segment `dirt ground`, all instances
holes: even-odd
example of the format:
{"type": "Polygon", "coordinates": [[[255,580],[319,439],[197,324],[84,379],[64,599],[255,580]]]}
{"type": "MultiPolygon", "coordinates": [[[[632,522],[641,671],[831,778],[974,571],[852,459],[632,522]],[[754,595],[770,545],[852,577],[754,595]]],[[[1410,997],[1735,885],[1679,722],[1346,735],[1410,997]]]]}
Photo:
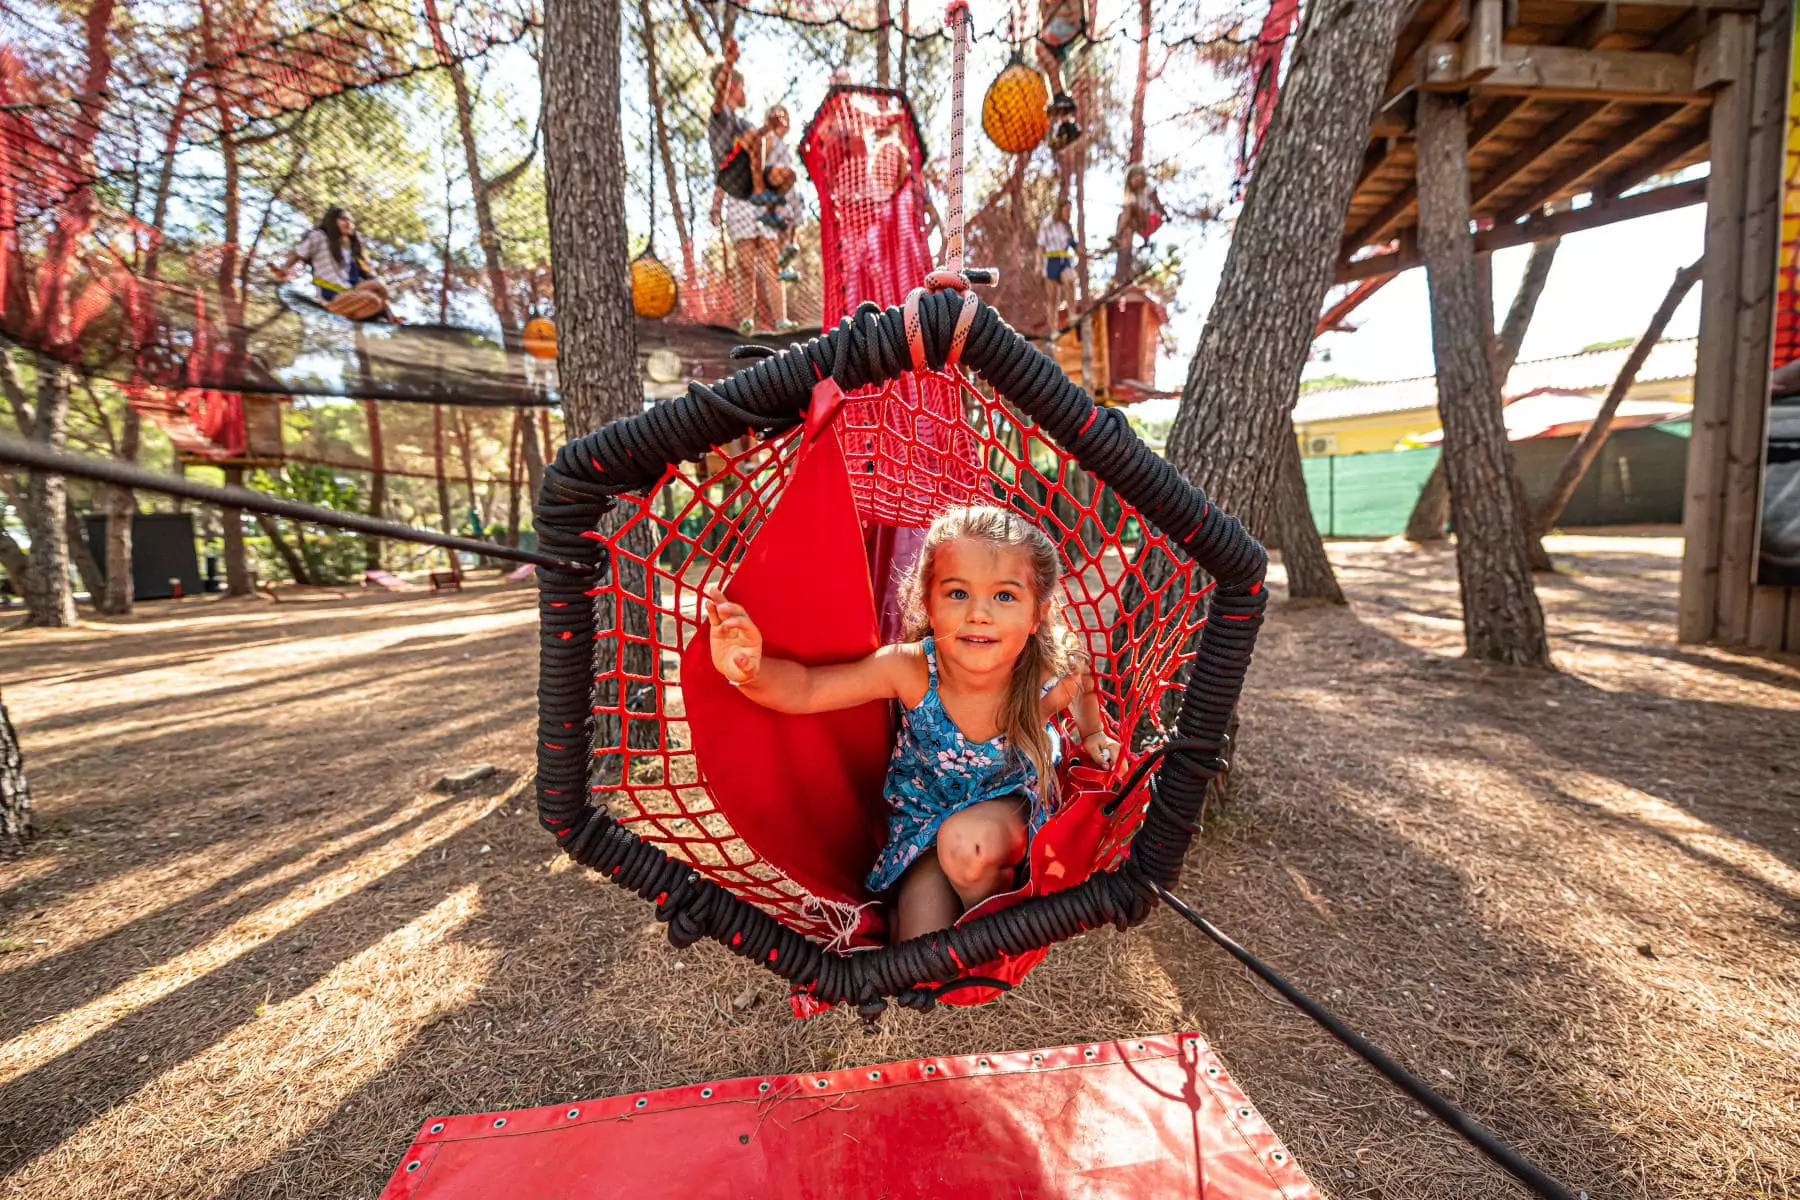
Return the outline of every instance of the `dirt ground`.
{"type": "MultiPolygon", "coordinates": [[[[20,730],[44,836],[29,856],[0,866],[0,1191],[16,1197],[374,1197],[425,1115],[542,1104],[721,1077],[1194,1029],[1205,1033],[1328,1197],[1517,1196],[1501,1176],[1168,913],[1129,933],[1101,932],[1064,947],[997,1008],[916,1014],[892,1009],[872,1036],[849,1013],[792,1021],[776,979],[706,946],[674,952],[644,905],[564,865],[520,796],[532,744],[534,621],[530,590],[483,584],[457,595],[410,594],[275,605],[262,599],[147,605],[130,621],[0,634],[0,688],[20,730]],[[447,797],[429,790],[445,769],[479,761],[501,768],[489,786],[447,797]]],[[[1206,914],[1569,1184],[1593,1197],[1792,1197],[1800,1183],[1800,664],[1676,646],[1672,634],[1679,541],[1649,536],[1552,538],[1562,575],[1542,582],[1560,673],[1541,675],[1462,663],[1451,554],[1380,543],[1332,547],[1352,601],[1348,610],[1275,604],[1246,695],[1236,795],[1191,856],[1183,891],[1206,914]]]]}

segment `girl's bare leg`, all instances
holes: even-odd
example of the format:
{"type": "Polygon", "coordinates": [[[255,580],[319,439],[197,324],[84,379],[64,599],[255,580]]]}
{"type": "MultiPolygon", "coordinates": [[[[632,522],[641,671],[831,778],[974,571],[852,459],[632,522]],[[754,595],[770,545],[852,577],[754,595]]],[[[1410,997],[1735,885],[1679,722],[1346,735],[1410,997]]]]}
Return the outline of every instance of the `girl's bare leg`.
{"type": "Polygon", "coordinates": [[[910,867],[902,878],[896,904],[894,941],[902,941],[946,928],[953,924],[962,911],[957,895],[939,864],[935,850],[929,850],[910,867]]]}
{"type": "Polygon", "coordinates": [[[965,908],[971,907],[1009,887],[1017,864],[1024,858],[1028,845],[1028,833],[1022,800],[1010,798],[976,803],[952,815],[941,825],[936,848],[936,862],[965,908]]]}
{"type": "Polygon", "coordinates": [[[740,323],[754,318],[756,292],[756,246],[761,239],[752,237],[733,242],[733,320],[740,323]]]}

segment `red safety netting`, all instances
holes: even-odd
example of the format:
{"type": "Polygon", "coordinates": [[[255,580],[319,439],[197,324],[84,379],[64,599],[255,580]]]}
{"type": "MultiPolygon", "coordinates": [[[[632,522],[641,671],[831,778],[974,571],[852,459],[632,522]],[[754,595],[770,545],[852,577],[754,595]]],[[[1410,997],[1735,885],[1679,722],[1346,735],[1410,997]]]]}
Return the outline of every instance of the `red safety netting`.
{"type": "MultiPolygon", "coordinates": [[[[596,724],[617,736],[596,735],[595,792],[633,832],[804,934],[826,943],[844,937],[853,924],[838,897],[817,895],[782,871],[733,827],[695,756],[679,666],[683,650],[702,629],[699,606],[703,589],[730,579],[793,477],[801,435],[791,432],[669,472],[649,495],[619,497],[630,509],[612,538],[615,569],[595,594],[602,612],[618,613],[600,659],[621,664],[622,686],[600,687],[596,724]]],[[[869,400],[890,416],[870,450],[847,452],[851,476],[910,480],[906,508],[920,526],[944,508],[977,500],[1008,506],[1040,525],[1058,546],[1064,562],[1063,614],[1093,663],[1108,721],[1135,745],[1155,734],[1159,708],[1203,621],[1203,588],[1189,559],[1171,553],[1162,534],[1149,531],[1109,488],[1076,471],[1036,428],[959,376],[931,373],[912,388],[889,386],[869,400]],[[958,443],[973,451],[970,468],[927,478],[912,465],[958,443]],[[919,397],[933,388],[953,398],[953,418],[928,410],[919,397]]],[[[1119,861],[1142,816],[1146,793],[1141,789],[1100,824],[1093,866],[1104,870],[1119,861]]],[[[887,505],[857,503],[863,528],[892,518],[887,505]]],[[[858,436],[847,406],[839,429],[853,446],[858,436]]],[[[870,863],[848,864],[847,877],[860,880],[870,863]]],[[[1132,763],[1129,753],[1113,774],[1119,779],[1132,763]]],[[[794,563],[797,579],[813,564],[794,563]]]]}

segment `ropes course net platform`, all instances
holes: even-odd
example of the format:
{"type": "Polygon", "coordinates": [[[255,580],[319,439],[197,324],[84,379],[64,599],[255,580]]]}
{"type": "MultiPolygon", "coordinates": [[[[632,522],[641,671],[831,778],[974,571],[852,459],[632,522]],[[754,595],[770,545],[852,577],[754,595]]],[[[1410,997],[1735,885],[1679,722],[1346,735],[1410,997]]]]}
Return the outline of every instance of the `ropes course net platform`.
{"type": "Polygon", "coordinates": [[[531,1109],[435,1118],[424,1122],[381,1195],[381,1200],[458,1200],[501,1195],[552,1197],[606,1195],[699,1198],[902,1196],[919,1199],[980,1196],[1065,1197],[1194,1197],[1200,1200],[1318,1200],[1305,1174],[1199,1034],[1186,1033],[1048,1049],[915,1060],[821,1073],[740,1078],[531,1109]],[[680,1147],[680,1153],[645,1153],[646,1147],[680,1147]]]}

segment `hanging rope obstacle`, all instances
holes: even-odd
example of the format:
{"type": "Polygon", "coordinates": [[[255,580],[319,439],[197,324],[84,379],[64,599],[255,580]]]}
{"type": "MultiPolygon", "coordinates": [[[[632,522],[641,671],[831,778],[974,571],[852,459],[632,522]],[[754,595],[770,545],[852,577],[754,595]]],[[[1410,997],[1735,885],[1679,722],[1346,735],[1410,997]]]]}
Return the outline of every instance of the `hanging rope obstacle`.
{"type": "MultiPolygon", "coordinates": [[[[1174,885],[1209,781],[1224,767],[1225,735],[1265,606],[1263,548],[1139,440],[1119,411],[1101,408],[982,302],[945,290],[910,303],[927,374],[954,381],[975,413],[980,459],[942,473],[934,503],[984,496],[1039,521],[1068,559],[1072,625],[1087,642],[1109,713],[1125,731],[1153,712],[1200,629],[1174,733],[1182,742],[1100,825],[1089,868],[997,911],[971,913],[957,927],[897,944],[849,952],[824,900],[865,904],[870,898],[821,896],[772,863],[791,849],[743,839],[683,741],[688,714],[660,676],[664,651],[678,652],[699,632],[699,591],[727,575],[776,516],[806,439],[794,428],[823,380],[844,391],[891,384],[915,369],[903,309],[866,306],[830,332],[565,446],[547,471],[537,510],[541,550],[600,567],[611,548],[610,578],[539,569],[541,630],[538,795],[541,821],[571,857],[655,904],[678,947],[708,937],[782,976],[814,1004],[854,1003],[872,1017],[890,997],[929,1006],[940,986],[992,964],[1037,957],[1050,944],[1106,924],[1128,927],[1149,915],[1156,885],[1174,885]],[[777,430],[701,484],[677,468],[751,432],[777,430]],[[1061,467],[1071,459],[1099,481],[1090,500],[1077,500],[1061,467]],[[962,361],[998,393],[989,398],[947,370],[959,339],[962,361]],[[1141,530],[1136,554],[1120,553],[1129,530],[1141,530]],[[1198,586],[1195,565],[1217,580],[1209,591],[1198,586]]],[[[851,475],[903,472],[919,446],[949,447],[948,430],[922,419],[913,443],[840,431],[851,475]]],[[[814,816],[809,775],[796,773],[770,783],[803,832],[814,816]]],[[[859,876],[867,863],[848,862],[842,872],[859,876]]]]}

